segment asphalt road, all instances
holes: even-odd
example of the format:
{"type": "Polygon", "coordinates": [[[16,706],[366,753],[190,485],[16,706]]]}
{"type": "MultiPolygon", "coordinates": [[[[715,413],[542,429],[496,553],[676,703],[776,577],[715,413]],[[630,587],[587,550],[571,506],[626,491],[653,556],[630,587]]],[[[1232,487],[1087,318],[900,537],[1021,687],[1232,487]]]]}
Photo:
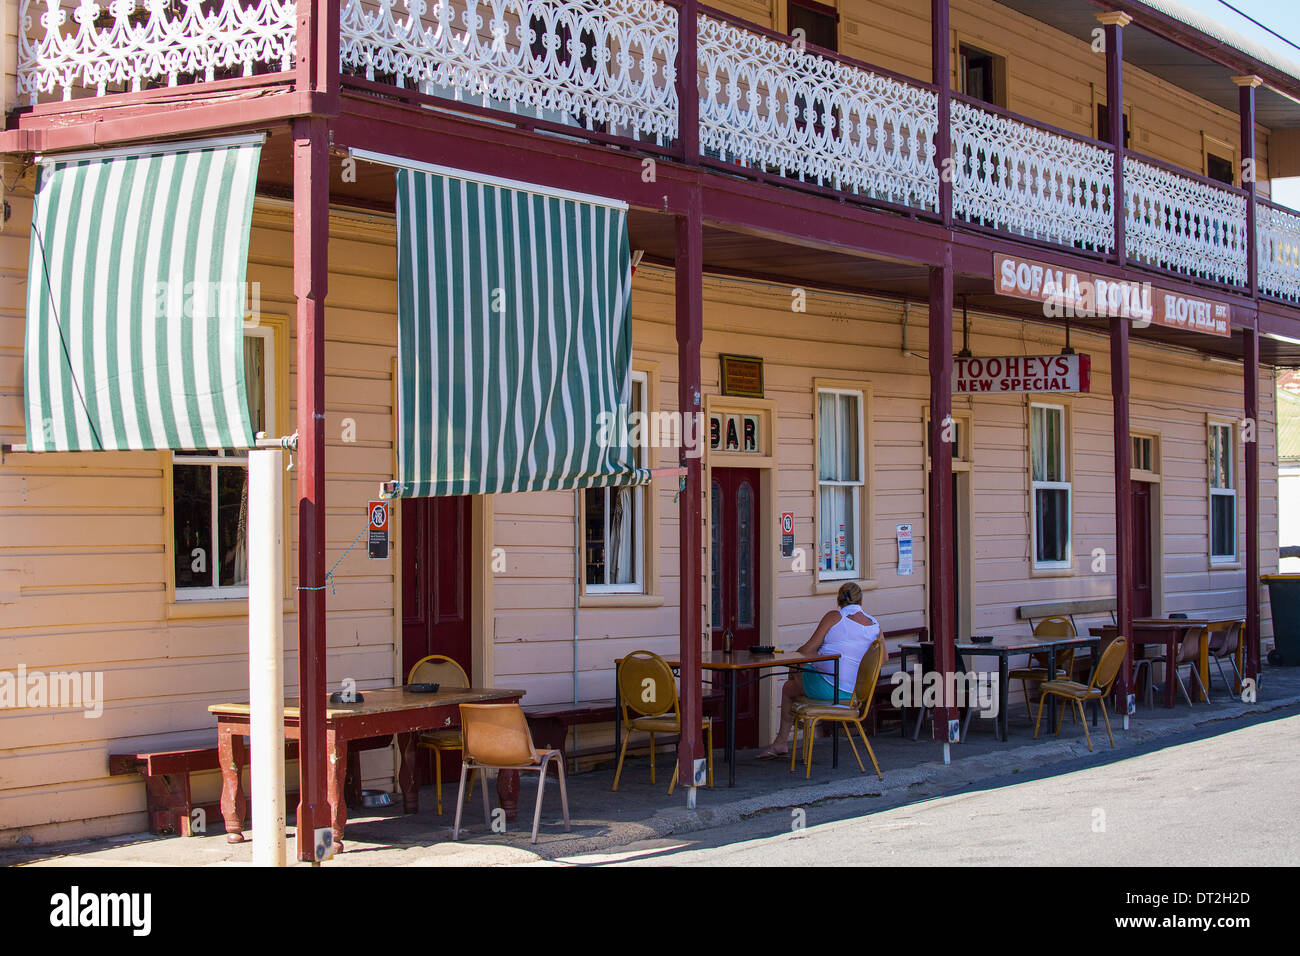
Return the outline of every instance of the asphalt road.
{"type": "Polygon", "coordinates": [[[1294,823],[1300,798],[1300,716],[1282,714],[1211,726],[1101,764],[1085,761],[1054,765],[1048,771],[1008,775],[958,793],[929,796],[922,789],[900,806],[864,799],[844,800],[761,814],[746,822],[686,836],[643,842],[614,853],[570,857],[556,862],[571,865],[681,866],[952,865],[1037,865],[1228,866],[1295,865],[1300,863],[1300,830],[1294,823]]]}

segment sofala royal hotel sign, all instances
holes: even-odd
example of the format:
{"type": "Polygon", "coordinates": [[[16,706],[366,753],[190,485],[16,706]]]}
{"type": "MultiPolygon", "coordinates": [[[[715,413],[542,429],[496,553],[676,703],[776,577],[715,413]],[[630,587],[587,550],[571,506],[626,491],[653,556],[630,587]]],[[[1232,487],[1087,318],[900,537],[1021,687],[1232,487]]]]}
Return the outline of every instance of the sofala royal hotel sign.
{"type": "Polygon", "coordinates": [[[1088,392],[1090,384],[1090,357],[1084,353],[1046,356],[962,357],[954,358],[953,389],[955,393],[999,393],[1088,392]]]}
{"type": "Polygon", "coordinates": [[[994,257],[995,290],[998,294],[1042,303],[1048,317],[1104,317],[1129,319],[1136,327],[1156,325],[1223,337],[1231,337],[1231,308],[1227,304],[1154,287],[1150,284],[1119,280],[1096,274],[1067,269],[1019,257],[997,253],[994,257]]]}

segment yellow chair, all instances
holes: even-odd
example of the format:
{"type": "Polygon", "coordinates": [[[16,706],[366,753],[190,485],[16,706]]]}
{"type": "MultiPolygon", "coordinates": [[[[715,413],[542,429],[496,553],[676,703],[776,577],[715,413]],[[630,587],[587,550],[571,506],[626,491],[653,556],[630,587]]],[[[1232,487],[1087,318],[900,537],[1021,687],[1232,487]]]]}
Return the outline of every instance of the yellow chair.
{"type": "MultiPolygon", "coordinates": [[[[478,769],[500,769],[539,773],[538,788],[531,840],[536,845],[547,771],[553,762],[558,774],[565,832],[571,832],[563,757],[561,751],[553,749],[539,751],[534,746],[526,718],[519,703],[502,704],[461,704],[460,709],[464,746],[456,816],[453,828],[453,840],[458,840],[462,809],[467,796],[465,789],[467,772],[472,775],[478,769]]],[[[486,824],[491,825],[491,813],[486,784],[482,790],[486,824]]]]}
{"type": "MultiPolygon", "coordinates": [[[[407,683],[438,683],[441,689],[461,689],[469,687],[469,679],[462,667],[453,659],[445,655],[430,655],[416,662],[409,672],[407,683]]],[[[458,727],[454,727],[422,732],[417,739],[417,748],[434,751],[435,785],[437,812],[440,816],[443,812],[441,755],[445,751],[463,751],[462,730],[458,727]]],[[[473,795],[474,777],[471,773],[469,795],[473,795]]]]}
{"type": "MultiPolygon", "coordinates": [[[[1028,667],[1010,670],[1007,682],[1019,680],[1023,689],[1028,717],[1031,721],[1034,715],[1030,704],[1029,683],[1040,684],[1050,679],[1070,679],[1073,675],[1075,649],[1070,648],[1057,651],[1056,662],[1057,672],[1053,675],[1048,673],[1049,655],[1046,651],[1031,653],[1028,667]]],[[[1071,619],[1064,617],[1056,616],[1046,618],[1038,622],[1033,631],[1034,637],[1073,637],[1077,634],[1071,619]]]]}
{"type": "MultiPolygon", "coordinates": [[[[621,700],[620,718],[623,737],[612,791],[617,791],[631,732],[648,732],[650,740],[651,784],[655,783],[655,734],[681,734],[681,717],[676,684],[671,668],[662,657],[647,651],[637,651],[628,655],[618,666],[617,679],[621,700]]],[[[711,717],[703,716],[703,729],[706,735],[708,786],[713,788],[713,739],[711,717]]],[[[674,760],[674,770],[668,793],[672,794],[678,779],[678,764],[674,760]]]]}
{"type": "MultiPolygon", "coordinates": [[[[1035,739],[1037,739],[1044,704],[1049,696],[1056,696],[1069,701],[1074,705],[1072,712],[1077,708],[1079,720],[1084,729],[1089,751],[1093,750],[1083,705],[1086,701],[1098,701],[1113,749],[1115,745],[1105,700],[1125,658],[1127,642],[1124,637],[1118,637],[1109,644],[1101,655],[1095,668],[1090,682],[1086,685],[1070,680],[1053,680],[1042,683],[1039,709],[1035,729],[1035,739]]],[[[1064,711],[1063,707],[1058,714],[1056,732],[1058,736],[1064,711]]]]}
{"type": "Polygon", "coordinates": [[[826,721],[846,723],[845,731],[861,771],[866,772],[852,735],[852,727],[857,728],[879,779],[884,779],[862,724],[871,705],[885,653],[883,639],[877,639],[872,644],[860,662],[851,699],[846,704],[835,704],[822,701],[793,704],[794,734],[791,749],[791,772],[795,767],[795,757],[800,725],[804,726],[804,747],[806,755],[806,779],[810,776],[816,724],[826,721]]]}

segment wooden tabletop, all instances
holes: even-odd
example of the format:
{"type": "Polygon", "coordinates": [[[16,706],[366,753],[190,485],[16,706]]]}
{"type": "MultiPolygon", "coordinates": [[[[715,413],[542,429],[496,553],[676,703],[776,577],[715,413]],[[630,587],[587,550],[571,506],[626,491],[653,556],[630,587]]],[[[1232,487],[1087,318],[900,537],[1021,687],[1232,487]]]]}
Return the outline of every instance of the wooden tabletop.
{"type": "MultiPolygon", "coordinates": [[[[745,650],[734,651],[729,654],[719,650],[713,650],[702,654],[701,669],[721,671],[755,669],[777,666],[790,666],[816,662],[826,662],[838,660],[839,654],[802,654],[795,651],[791,651],[768,654],[758,654],[745,650]]],[[[680,661],[677,657],[665,658],[671,668],[680,668],[680,661]]],[[[616,660],[616,665],[622,662],[621,658],[616,660]]]]}
{"type": "MultiPolygon", "coordinates": [[[[351,704],[326,704],[326,719],[356,717],[469,703],[513,697],[521,698],[526,692],[519,689],[467,688],[440,690],[435,693],[414,693],[401,686],[358,690],[363,702],[351,704]]],[[[247,702],[214,704],[207,709],[218,716],[249,716],[251,705],[247,702]]],[[[299,719],[299,698],[286,698],[284,711],[286,719],[299,719]]]]}
{"type": "MultiPolygon", "coordinates": [[[[997,635],[992,641],[976,643],[968,638],[955,641],[955,648],[962,653],[974,656],[983,653],[996,654],[1009,653],[1028,653],[1049,648],[1051,646],[1074,646],[1093,643],[1093,638],[1084,636],[1041,637],[1006,635],[997,635]]],[[[918,642],[910,642],[899,646],[911,652],[919,651],[923,645],[918,642]]]]}

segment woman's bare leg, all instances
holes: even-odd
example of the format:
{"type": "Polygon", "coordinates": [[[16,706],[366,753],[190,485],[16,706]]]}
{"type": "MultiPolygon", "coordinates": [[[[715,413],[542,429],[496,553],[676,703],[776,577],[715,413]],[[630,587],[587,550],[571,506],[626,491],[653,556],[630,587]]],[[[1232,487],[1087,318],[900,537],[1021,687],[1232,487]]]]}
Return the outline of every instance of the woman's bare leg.
{"type": "Polygon", "coordinates": [[[779,728],[775,738],[768,749],[773,753],[782,754],[788,753],[788,742],[793,723],[792,707],[794,701],[802,692],[801,682],[792,679],[786,681],[782,688],[781,697],[780,720],[779,728]]]}

